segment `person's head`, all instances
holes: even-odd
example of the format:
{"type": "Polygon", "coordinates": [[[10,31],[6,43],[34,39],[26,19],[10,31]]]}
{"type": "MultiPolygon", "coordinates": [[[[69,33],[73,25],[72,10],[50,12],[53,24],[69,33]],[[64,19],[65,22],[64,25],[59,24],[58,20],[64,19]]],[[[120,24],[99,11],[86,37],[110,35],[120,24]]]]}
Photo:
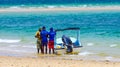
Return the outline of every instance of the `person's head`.
{"type": "Polygon", "coordinates": [[[41,29],[43,28],[39,28],[39,31],[43,30],[41,29]]]}
{"type": "Polygon", "coordinates": [[[47,28],[44,26],[43,25],[42,30],[45,30],[47,28]]]}
{"type": "Polygon", "coordinates": [[[53,28],[51,26],[50,31],[53,31],[53,28]]]}

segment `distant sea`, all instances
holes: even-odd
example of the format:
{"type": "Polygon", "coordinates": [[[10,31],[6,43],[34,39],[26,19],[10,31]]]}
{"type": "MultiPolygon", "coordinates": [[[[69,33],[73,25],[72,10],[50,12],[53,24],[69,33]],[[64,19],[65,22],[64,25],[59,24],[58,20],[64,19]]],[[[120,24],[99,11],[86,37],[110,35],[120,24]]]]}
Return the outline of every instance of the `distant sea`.
{"type": "Polygon", "coordinates": [[[120,0],[0,0],[0,8],[39,8],[37,7],[42,8],[51,8],[60,7],[58,8],[63,7],[61,8],[66,7],[88,7],[99,6],[103,6],[101,7],[106,6],[119,6],[120,4],[120,0]]]}
{"type": "MultiPolygon", "coordinates": [[[[36,40],[34,37],[35,34],[39,27],[46,26],[46,27],[49,32],[49,28],[52,27],[55,29],[58,29],[72,27],[79,27],[80,29],[80,41],[83,46],[83,47],[80,51],[80,52],[77,56],[81,57],[83,59],[94,59],[99,60],[104,59],[102,60],[120,61],[120,52],[119,54],[120,48],[120,11],[112,11],[108,10],[110,11],[85,11],[87,12],[79,11],[67,11],[47,12],[1,12],[0,15],[0,55],[7,56],[36,56],[36,40]]],[[[118,0],[63,0],[65,1],[61,0],[9,0],[11,1],[5,0],[0,0],[0,9],[11,8],[27,8],[25,9],[34,8],[55,8],[74,7],[99,7],[103,7],[108,6],[112,8],[114,6],[120,7],[120,1],[118,0]]],[[[75,32],[70,31],[68,32],[58,32],[57,34],[57,38],[61,37],[64,34],[74,37],[76,37],[75,32]]]]}

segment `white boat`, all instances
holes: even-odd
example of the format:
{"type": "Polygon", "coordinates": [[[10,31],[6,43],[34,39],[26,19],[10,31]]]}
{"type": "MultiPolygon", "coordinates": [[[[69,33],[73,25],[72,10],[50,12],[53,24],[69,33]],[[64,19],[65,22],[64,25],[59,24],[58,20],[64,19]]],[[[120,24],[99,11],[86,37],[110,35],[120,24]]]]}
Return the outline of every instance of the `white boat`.
{"type": "Polygon", "coordinates": [[[80,28],[67,28],[63,29],[58,29],[56,30],[57,32],[69,30],[76,31],[77,33],[76,37],[78,38],[72,37],[70,37],[71,40],[73,44],[72,49],[73,47],[73,51],[71,53],[67,53],[66,50],[67,48],[64,46],[63,45],[62,38],[59,38],[55,39],[55,47],[54,45],[55,49],[55,53],[60,55],[63,54],[78,54],[79,53],[82,46],[79,38],[81,37],[79,37],[80,35],[80,28]]]}

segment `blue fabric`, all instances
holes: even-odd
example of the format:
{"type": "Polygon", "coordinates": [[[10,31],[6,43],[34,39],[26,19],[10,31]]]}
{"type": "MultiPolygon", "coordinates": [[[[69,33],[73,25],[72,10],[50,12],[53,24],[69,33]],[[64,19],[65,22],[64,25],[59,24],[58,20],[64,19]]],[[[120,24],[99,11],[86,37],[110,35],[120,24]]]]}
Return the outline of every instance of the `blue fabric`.
{"type": "Polygon", "coordinates": [[[72,42],[70,38],[64,35],[62,36],[62,40],[65,45],[69,45],[73,43],[72,42]]]}
{"type": "Polygon", "coordinates": [[[49,41],[54,41],[54,40],[56,33],[55,31],[51,30],[48,35],[49,35],[49,41]]]}
{"type": "Polygon", "coordinates": [[[48,33],[46,30],[42,30],[40,36],[41,34],[42,41],[43,43],[48,42],[48,41],[47,37],[48,33]]]}

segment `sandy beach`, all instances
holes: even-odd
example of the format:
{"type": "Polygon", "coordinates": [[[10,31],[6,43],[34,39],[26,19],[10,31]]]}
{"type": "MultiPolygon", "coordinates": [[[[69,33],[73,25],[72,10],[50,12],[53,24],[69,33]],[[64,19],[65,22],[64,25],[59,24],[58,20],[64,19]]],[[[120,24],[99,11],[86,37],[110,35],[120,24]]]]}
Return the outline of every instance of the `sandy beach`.
{"type": "MultiPolygon", "coordinates": [[[[67,19],[72,19],[73,21],[72,21],[73,23],[70,24],[70,25],[68,25],[69,26],[74,24],[74,22],[78,22],[78,23],[76,23],[76,25],[80,26],[80,25],[83,26],[84,30],[86,30],[89,29],[88,31],[90,30],[89,28],[91,28],[91,30],[96,29],[96,28],[94,28],[94,27],[98,27],[93,25],[93,28],[92,28],[88,26],[88,28],[87,28],[87,26],[84,27],[83,25],[80,24],[89,25],[88,23],[85,24],[85,22],[87,22],[87,20],[89,20],[90,21],[90,23],[94,20],[95,20],[96,23],[100,20],[104,18],[105,20],[110,20],[106,22],[109,22],[109,21],[112,22],[110,19],[115,19],[113,20],[113,23],[120,21],[118,19],[119,19],[119,16],[117,16],[117,19],[116,16],[117,14],[115,14],[115,17],[114,16],[112,16],[112,14],[109,15],[109,14],[101,15],[101,14],[95,15],[94,14],[92,15],[91,13],[90,15],[88,14],[88,15],[85,15],[84,14],[82,15],[80,14],[80,15],[72,14],[72,15],[68,15],[67,16],[64,14],[63,15],[55,15],[55,16],[51,16],[51,15],[49,16],[49,15],[46,15],[45,14],[42,16],[40,15],[29,14],[24,16],[24,14],[19,16],[20,15],[11,17],[12,14],[9,15],[6,15],[7,14],[7,12],[55,12],[58,11],[68,11],[68,12],[71,11],[94,11],[97,12],[97,11],[120,11],[120,7],[119,6],[114,6],[114,7],[112,7],[111,6],[109,7],[108,5],[107,7],[64,7],[62,8],[61,6],[60,8],[56,7],[55,8],[39,8],[39,7],[31,7],[31,8],[21,8],[19,7],[12,7],[12,8],[0,8],[0,12],[2,14],[3,13],[3,15],[0,17],[3,19],[1,22],[3,22],[3,24],[0,25],[4,25],[0,27],[8,27],[7,30],[12,30],[13,32],[12,33],[10,33],[11,38],[13,38],[13,36],[11,36],[11,34],[14,34],[14,30],[16,32],[16,30],[19,30],[17,32],[19,32],[22,31],[22,33],[23,35],[21,35],[21,33],[18,33],[18,35],[20,35],[19,40],[20,40],[20,43],[19,42],[14,44],[7,44],[7,46],[6,46],[6,42],[8,42],[9,41],[9,39],[4,40],[1,39],[1,41],[3,41],[3,43],[5,43],[5,45],[3,45],[1,46],[1,55],[3,54],[3,56],[0,56],[0,67],[120,67],[120,62],[114,62],[114,61],[110,61],[105,59],[104,61],[98,61],[98,60],[85,60],[84,59],[83,60],[82,59],[81,60],[79,59],[79,60],[75,60],[76,59],[76,57],[74,57],[75,59],[73,59],[71,57],[67,56],[67,58],[66,57],[61,57],[61,56],[54,55],[52,56],[52,55],[49,55],[47,54],[47,55],[41,55],[36,57],[36,54],[33,54],[35,57],[33,57],[31,56],[31,52],[29,57],[29,53],[27,54],[27,53],[24,53],[25,52],[31,51],[32,52],[33,51],[34,52],[35,51],[35,48],[33,47],[33,45],[31,45],[31,42],[29,46],[28,45],[26,46],[26,42],[30,42],[30,41],[33,41],[31,40],[29,41],[30,38],[29,37],[33,35],[30,35],[28,36],[28,41],[27,41],[27,38],[26,38],[26,41],[24,41],[24,38],[20,37],[24,35],[24,36],[26,36],[26,31],[30,31],[30,32],[27,32],[28,35],[30,33],[31,34],[31,30],[34,30],[32,29],[33,27],[36,27],[43,24],[42,23],[38,25],[38,23],[43,22],[44,23],[43,21],[41,21],[43,19],[43,20],[46,20],[45,18],[47,18],[48,21],[51,21],[54,20],[55,22],[59,22],[55,24],[61,25],[59,24],[61,22],[62,19],[62,22],[64,22],[64,24],[68,24],[66,23],[66,20],[68,21],[67,19]],[[38,23],[36,23],[36,25],[34,25],[35,23],[32,23],[32,22],[35,22],[38,21],[38,23]],[[63,18],[68,17],[64,21],[63,18]],[[79,24],[79,22],[81,22],[81,21],[84,23],[79,24]],[[23,30],[24,28],[28,28],[29,29],[23,30]],[[25,43],[25,45],[23,44],[22,46],[21,43],[25,43]],[[92,20],[89,20],[89,19],[94,18],[92,20]],[[5,24],[5,22],[8,22],[8,23],[5,24]],[[8,29],[8,28],[12,28],[12,29],[8,29]],[[19,52],[23,52],[23,54],[19,52]],[[5,49],[9,48],[8,50],[5,49]],[[58,19],[56,19],[56,16],[58,19]],[[25,48],[28,48],[28,49],[25,49],[25,48]],[[20,57],[17,57],[17,56],[20,56],[20,57]],[[6,12],[5,14],[4,12],[6,12]],[[75,19],[73,17],[75,17],[75,19]],[[79,17],[81,18],[79,19],[79,17]],[[81,19],[83,17],[83,19],[81,19]],[[55,18],[55,20],[53,18],[55,18]],[[48,20],[49,18],[50,20],[48,20]],[[22,22],[21,20],[23,20],[22,22]],[[10,20],[11,22],[9,22],[10,20]],[[19,20],[20,22],[18,22],[19,20]],[[18,22],[18,24],[16,24],[18,22]],[[13,26],[11,24],[13,24],[13,26]],[[20,38],[22,38],[21,40],[20,38]],[[23,42],[21,42],[23,40],[23,42]],[[24,55],[23,57],[22,55],[24,55]],[[70,16],[73,16],[73,17],[70,16]],[[11,21],[12,18],[12,21],[11,21]],[[77,21],[76,21],[77,18],[77,21]],[[32,21],[35,20],[35,21],[32,21]],[[58,20],[58,21],[55,21],[58,20]],[[31,21],[31,24],[30,24],[31,21]],[[34,50],[31,50],[34,49],[34,50]],[[6,51],[6,52],[3,52],[6,51]],[[23,25],[22,24],[23,23],[23,25]]],[[[111,50],[114,49],[115,51],[113,51],[113,56],[114,56],[114,52],[115,52],[115,54],[117,54],[117,56],[119,56],[119,50],[118,50],[119,48],[116,46],[119,45],[119,43],[116,43],[116,42],[119,42],[119,40],[115,41],[112,42],[113,44],[111,44],[108,46],[107,44],[107,46],[108,48],[106,49],[106,46],[104,48],[102,47],[103,49],[102,50],[105,50],[105,52],[104,52],[100,50],[100,52],[96,52],[96,53],[93,52],[93,54],[92,51],[89,51],[89,49],[91,49],[91,46],[93,46],[92,50],[94,47],[95,46],[95,49],[93,51],[97,51],[97,48],[96,47],[100,48],[101,49],[101,45],[100,46],[98,44],[96,45],[96,43],[99,43],[99,42],[95,42],[93,41],[93,42],[91,41],[90,42],[87,42],[85,41],[86,47],[89,47],[85,49],[85,51],[83,51],[83,54],[90,54],[90,56],[92,56],[92,54],[94,55],[95,54],[97,53],[98,55],[106,56],[106,57],[113,58],[114,59],[114,57],[111,57],[111,56],[107,55],[107,51],[108,51],[108,54],[110,53],[110,55],[111,55],[112,52],[109,52],[109,50],[111,50]],[[109,48],[109,46],[111,47],[109,48]],[[115,47],[115,50],[114,47],[115,47]]],[[[101,33],[104,34],[104,32],[105,32],[105,34],[107,34],[106,32],[109,32],[109,31],[102,31],[102,32],[100,32],[98,31],[98,34],[101,35],[101,33]]],[[[114,26],[110,28],[114,28],[117,29],[116,26],[114,27],[115,24],[112,25],[109,25],[109,26],[114,26]]],[[[97,29],[97,30],[101,30],[101,27],[104,27],[104,26],[102,26],[102,23],[101,23],[100,29],[97,29]]],[[[3,34],[6,33],[6,28],[5,28],[5,31],[2,31],[3,32],[3,34]]],[[[104,22],[104,20],[100,21],[100,22],[103,22],[103,25],[104,25],[105,22],[104,22]]],[[[118,33],[119,31],[117,31],[115,30],[117,33],[116,35],[118,35],[119,36],[118,33]]],[[[111,29],[107,28],[108,30],[111,30],[111,29]]],[[[95,24],[95,25],[99,25],[99,24],[95,24]]],[[[67,25],[65,25],[65,27],[67,27],[67,25]]],[[[92,31],[94,35],[94,31],[92,31]]],[[[112,24],[112,23],[109,23],[109,24],[112,24]]],[[[115,34],[115,32],[112,33],[115,34]]],[[[95,58],[95,56],[92,57],[95,58]]],[[[13,14],[13,15],[15,15],[15,14],[13,14]]],[[[33,33],[34,31],[32,31],[33,33]]],[[[89,32],[87,32],[88,34],[89,32]]],[[[2,34],[1,36],[3,36],[2,34]]],[[[88,38],[90,38],[89,36],[88,38]]],[[[14,41],[16,41],[15,39],[14,41]]],[[[104,39],[103,41],[105,41],[104,39]]],[[[87,57],[88,59],[89,57],[87,57]]],[[[47,23],[47,20],[46,23],[47,23]]],[[[60,26],[61,27],[62,25],[60,26]]],[[[87,39],[87,36],[86,39],[87,39]]],[[[71,20],[70,21],[71,22],[71,20]]],[[[104,28],[103,29],[104,30],[104,28]]],[[[32,37],[31,38],[32,39],[32,37]]],[[[88,40],[89,41],[89,39],[88,40]]],[[[110,41],[108,40],[110,42],[110,41]]]]}
{"type": "Polygon", "coordinates": [[[109,6],[105,6],[107,7],[65,7],[61,8],[63,7],[57,8],[59,7],[53,8],[38,8],[40,7],[36,8],[38,7],[28,8],[20,8],[16,7],[10,8],[0,8],[0,12],[41,12],[48,11],[46,12],[51,11],[119,11],[120,9],[120,7],[119,6],[115,6],[111,7],[109,6]]]}
{"type": "Polygon", "coordinates": [[[120,62],[116,62],[104,61],[92,61],[78,60],[70,60],[60,59],[56,59],[52,57],[44,57],[42,56],[34,58],[36,57],[14,57],[0,56],[0,67],[120,67],[120,62]]]}

